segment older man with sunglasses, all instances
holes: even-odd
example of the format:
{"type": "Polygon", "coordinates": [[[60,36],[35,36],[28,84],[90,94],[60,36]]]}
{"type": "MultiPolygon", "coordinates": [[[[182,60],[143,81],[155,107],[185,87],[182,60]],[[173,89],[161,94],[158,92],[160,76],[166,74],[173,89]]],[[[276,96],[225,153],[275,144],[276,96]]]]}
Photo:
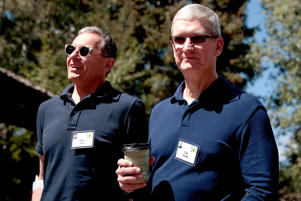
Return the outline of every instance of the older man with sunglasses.
{"type": "MultiPolygon", "coordinates": [[[[171,30],[171,39],[175,61],[185,80],[179,87],[173,96],[157,104],[152,111],[149,124],[149,142],[151,146],[152,164],[152,169],[149,180],[148,186],[151,192],[150,200],[179,201],[252,201],[265,200],[276,201],[275,195],[278,177],[278,153],[274,137],[266,110],[258,99],[231,85],[222,77],[217,74],[216,67],[216,59],[222,52],[224,42],[221,33],[218,16],[209,8],[196,4],[191,4],[184,7],[177,12],[173,20],[171,30]]],[[[118,162],[119,167],[116,172],[118,176],[118,180],[121,188],[139,199],[139,191],[143,192],[141,200],[146,200],[146,183],[134,183],[137,179],[141,178],[140,169],[136,167],[129,161],[120,158],[118,162]]]]}
{"type": "Polygon", "coordinates": [[[45,102],[40,105],[37,118],[37,124],[38,142],[35,150],[40,154],[40,171],[33,185],[32,201],[86,201],[107,200],[118,201],[127,200],[124,193],[119,188],[115,171],[117,167],[117,161],[122,155],[122,145],[126,143],[139,142],[146,142],[148,133],[146,117],[143,103],[138,99],[115,90],[106,79],[106,75],[110,72],[116,59],[117,47],[112,37],[97,27],[86,27],[81,30],[71,44],[66,45],[68,79],[73,82],[60,95],[45,102]]]}

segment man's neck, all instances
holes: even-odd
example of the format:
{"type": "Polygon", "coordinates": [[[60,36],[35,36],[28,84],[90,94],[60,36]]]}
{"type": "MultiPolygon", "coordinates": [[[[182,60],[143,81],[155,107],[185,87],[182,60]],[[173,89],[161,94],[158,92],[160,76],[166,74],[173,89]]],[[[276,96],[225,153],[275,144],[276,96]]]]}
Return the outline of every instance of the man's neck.
{"type": "Polygon", "coordinates": [[[216,75],[205,78],[200,78],[196,80],[186,80],[185,78],[185,87],[183,91],[183,98],[190,104],[199,97],[201,93],[209,87],[218,77],[217,73],[216,75]]]}
{"type": "Polygon", "coordinates": [[[74,85],[74,89],[72,94],[72,98],[75,103],[76,104],[77,104],[84,98],[90,94],[94,93],[95,91],[101,87],[104,83],[99,84],[101,85],[96,86],[88,85],[84,85],[76,84],[74,85]]]}

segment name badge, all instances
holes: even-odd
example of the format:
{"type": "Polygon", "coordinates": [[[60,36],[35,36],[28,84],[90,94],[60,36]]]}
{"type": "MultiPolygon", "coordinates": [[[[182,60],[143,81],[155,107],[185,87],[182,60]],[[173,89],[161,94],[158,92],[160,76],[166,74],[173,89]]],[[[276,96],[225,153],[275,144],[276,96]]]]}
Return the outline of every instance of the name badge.
{"type": "Polygon", "coordinates": [[[189,164],[194,165],[196,160],[199,149],[199,147],[195,145],[185,142],[181,140],[180,140],[178,144],[176,155],[176,158],[189,163],[189,164]]]}
{"type": "Polygon", "coordinates": [[[94,141],[95,133],[96,132],[88,130],[90,131],[76,131],[72,132],[72,147],[70,148],[74,149],[87,148],[92,148],[94,145],[94,141]]]}

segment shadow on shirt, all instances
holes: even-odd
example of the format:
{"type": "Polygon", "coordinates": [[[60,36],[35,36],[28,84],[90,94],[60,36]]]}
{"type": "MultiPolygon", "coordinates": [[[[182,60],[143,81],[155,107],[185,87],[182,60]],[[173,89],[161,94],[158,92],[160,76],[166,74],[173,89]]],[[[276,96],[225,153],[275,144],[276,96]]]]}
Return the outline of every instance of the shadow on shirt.
{"type": "Polygon", "coordinates": [[[152,193],[151,200],[152,201],[175,201],[174,194],[170,184],[166,181],[161,181],[154,189],[152,193]]]}

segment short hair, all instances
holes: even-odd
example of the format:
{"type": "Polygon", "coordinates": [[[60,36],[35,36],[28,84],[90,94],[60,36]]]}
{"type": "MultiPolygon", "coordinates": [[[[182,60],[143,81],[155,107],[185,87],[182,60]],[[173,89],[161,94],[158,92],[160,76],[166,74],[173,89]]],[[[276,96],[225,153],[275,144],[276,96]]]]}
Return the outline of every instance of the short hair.
{"type": "Polygon", "coordinates": [[[214,11],[207,7],[203,6],[199,4],[189,4],[179,9],[181,10],[178,10],[173,19],[171,27],[171,34],[173,34],[173,27],[176,20],[181,19],[188,19],[205,20],[206,24],[205,25],[207,30],[211,32],[215,36],[221,36],[221,30],[219,18],[217,14],[214,11]]]}
{"type": "Polygon", "coordinates": [[[117,47],[115,42],[113,38],[106,32],[99,28],[95,26],[87,26],[78,31],[78,35],[85,33],[93,33],[98,35],[102,38],[103,42],[100,44],[100,48],[103,56],[105,57],[112,58],[116,59],[117,53],[117,47]]]}

